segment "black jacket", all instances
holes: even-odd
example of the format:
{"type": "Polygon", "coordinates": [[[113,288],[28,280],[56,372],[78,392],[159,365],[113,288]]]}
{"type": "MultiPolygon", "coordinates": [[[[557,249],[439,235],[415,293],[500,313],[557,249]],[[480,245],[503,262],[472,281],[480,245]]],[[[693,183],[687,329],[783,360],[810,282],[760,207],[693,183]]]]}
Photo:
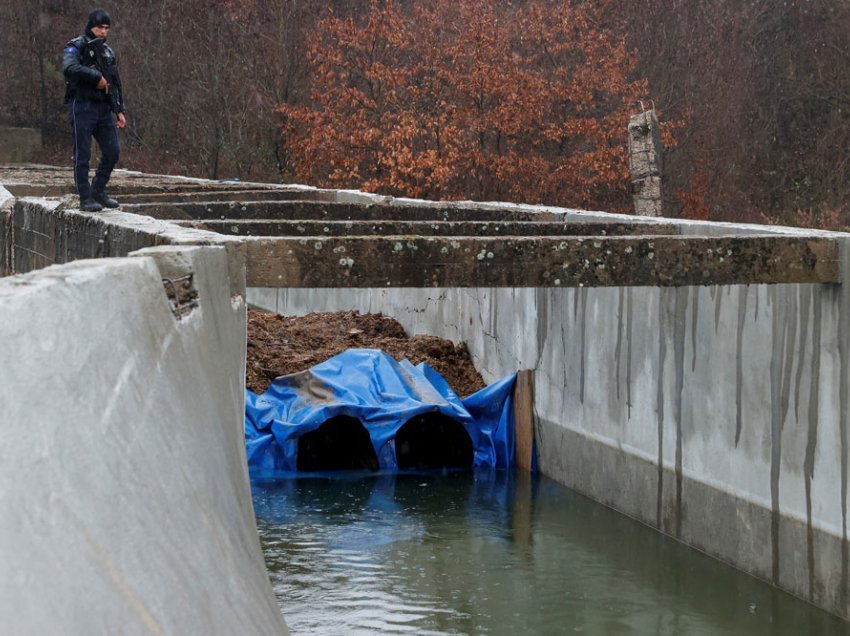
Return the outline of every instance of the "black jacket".
{"type": "Polygon", "coordinates": [[[64,50],[63,71],[66,82],[66,91],[65,98],[66,104],[72,100],[106,101],[110,103],[111,108],[116,114],[124,111],[123,93],[115,55],[111,48],[104,43],[102,51],[101,64],[107,73],[103,74],[97,69],[96,52],[90,44],[93,38],[83,35],[68,42],[64,50]],[[104,74],[109,85],[109,94],[95,88],[104,74]]]}

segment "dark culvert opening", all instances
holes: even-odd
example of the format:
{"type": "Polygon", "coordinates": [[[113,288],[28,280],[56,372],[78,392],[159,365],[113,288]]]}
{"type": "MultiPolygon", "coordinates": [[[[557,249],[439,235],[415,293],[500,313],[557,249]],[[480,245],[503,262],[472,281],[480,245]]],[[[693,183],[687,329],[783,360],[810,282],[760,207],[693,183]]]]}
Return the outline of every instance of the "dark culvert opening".
{"type": "Polygon", "coordinates": [[[471,468],[473,463],[473,448],[470,436],[459,422],[440,413],[426,413],[415,417],[404,424],[398,431],[395,438],[396,458],[399,469],[406,470],[444,468],[471,468]]]}
{"type": "Polygon", "coordinates": [[[373,447],[369,433],[358,419],[348,416],[337,416],[328,420],[315,430],[300,436],[298,443],[296,467],[298,471],[308,472],[338,470],[349,470],[366,469],[376,472],[379,467],[377,455],[373,447]]]}

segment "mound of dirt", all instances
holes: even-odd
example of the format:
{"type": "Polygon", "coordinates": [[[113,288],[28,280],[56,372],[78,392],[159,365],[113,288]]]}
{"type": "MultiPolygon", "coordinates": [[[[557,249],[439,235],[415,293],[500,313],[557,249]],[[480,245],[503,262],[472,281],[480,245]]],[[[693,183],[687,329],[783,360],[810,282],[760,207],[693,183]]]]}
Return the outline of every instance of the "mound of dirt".
{"type": "Polygon", "coordinates": [[[454,345],[451,341],[432,336],[419,335],[409,338],[400,324],[393,319],[379,314],[361,314],[355,311],[328,313],[314,313],[299,317],[291,317],[255,310],[248,310],[248,342],[246,382],[248,389],[258,394],[264,392],[276,377],[302,371],[350,348],[369,348],[382,349],[397,360],[406,359],[415,364],[425,361],[443,376],[457,394],[464,397],[484,387],[483,379],[474,367],[465,344],[454,345]]]}

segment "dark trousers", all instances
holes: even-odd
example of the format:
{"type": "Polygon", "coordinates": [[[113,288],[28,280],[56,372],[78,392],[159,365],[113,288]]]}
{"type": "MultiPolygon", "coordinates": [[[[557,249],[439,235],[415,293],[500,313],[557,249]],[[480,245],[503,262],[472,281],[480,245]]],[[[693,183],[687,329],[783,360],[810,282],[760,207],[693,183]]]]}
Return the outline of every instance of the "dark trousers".
{"type": "Polygon", "coordinates": [[[89,199],[92,195],[92,191],[103,191],[119,158],[120,146],[115,119],[108,102],[103,102],[73,99],[68,106],[73,138],[73,148],[74,174],[76,189],[81,199],[89,199]],[[101,158],[92,181],[89,185],[89,166],[91,155],[91,142],[93,136],[100,148],[101,158]]]}

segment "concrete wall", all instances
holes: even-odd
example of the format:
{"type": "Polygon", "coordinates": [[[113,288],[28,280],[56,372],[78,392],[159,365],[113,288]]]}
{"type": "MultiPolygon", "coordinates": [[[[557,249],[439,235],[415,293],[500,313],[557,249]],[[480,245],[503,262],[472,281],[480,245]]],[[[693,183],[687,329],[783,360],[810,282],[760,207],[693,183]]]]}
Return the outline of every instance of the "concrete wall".
{"type": "MultiPolygon", "coordinates": [[[[560,482],[844,617],[849,617],[847,517],[848,454],[847,439],[850,379],[850,295],[845,285],[774,285],[660,288],[287,290],[249,289],[248,302],[285,314],[351,309],[388,314],[399,320],[410,333],[430,333],[467,343],[479,370],[489,382],[521,368],[533,369],[541,471],[560,482]]],[[[842,279],[850,279],[849,236],[832,234],[842,240],[842,279]]],[[[684,233],[703,234],[730,230],[708,224],[687,224],[684,233]]],[[[742,231],[765,232],[766,227],[736,228],[742,231]]]]}
{"type": "Polygon", "coordinates": [[[85,213],[69,206],[76,199],[72,197],[63,199],[19,198],[11,201],[7,226],[8,259],[12,273],[24,273],[55,264],[67,263],[77,259],[123,256],[141,248],[162,245],[185,245],[212,244],[225,246],[229,257],[229,277],[231,294],[242,294],[245,286],[244,263],[245,248],[239,239],[197,229],[179,227],[172,223],[121,211],[111,211],[99,213],[85,213]]]}
{"type": "Polygon", "coordinates": [[[267,577],[254,521],[243,440],[246,315],[244,300],[230,291],[240,283],[231,278],[231,260],[225,247],[156,247],[136,257],[77,262],[0,280],[0,421],[4,429],[0,441],[0,557],[5,572],[0,581],[0,620],[6,633],[129,634],[278,634],[287,632],[267,577]],[[180,319],[175,316],[160,279],[192,272],[199,305],[180,319]]]}

